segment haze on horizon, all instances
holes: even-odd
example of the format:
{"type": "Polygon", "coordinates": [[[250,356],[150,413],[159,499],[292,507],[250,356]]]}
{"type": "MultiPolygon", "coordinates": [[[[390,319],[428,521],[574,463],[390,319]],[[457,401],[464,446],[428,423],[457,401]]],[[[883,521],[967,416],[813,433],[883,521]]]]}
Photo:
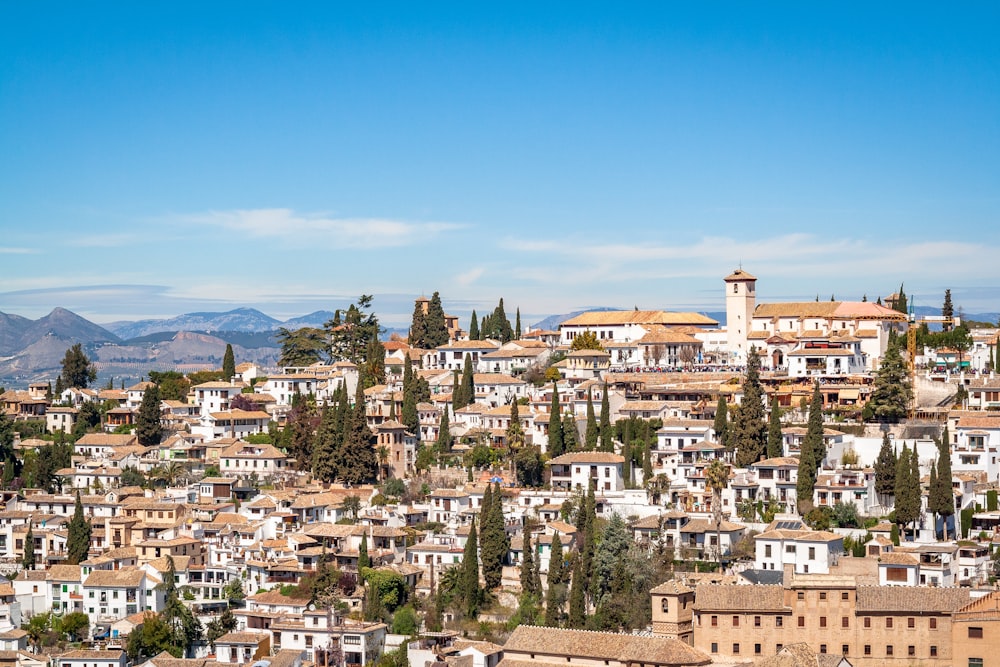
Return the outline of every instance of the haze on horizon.
{"type": "Polygon", "coordinates": [[[408,323],[414,296],[440,291],[450,313],[491,310],[500,296],[528,322],[592,306],[723,310],[722,277],[740,265],[758,277],[759,301],[877,298],[904,286],[916,305],[938,307],[946,287],[966,312],[996,312],[1000,298],[1000,43],[994,37],[1000,6],[970,3],[961,12],[931,3],[897,6],[716,3],[712,5],[561,3],[436,4],[432,13],[412,3],[296,5],[180,2],[158,5],[8,3],[0,7],[0,181],[0,311],[36,318],[61,305],[98,323],[254,307],[280,320],[345,306],[362,293],[376,294],[375,309],[389,327],[408,323]]]}

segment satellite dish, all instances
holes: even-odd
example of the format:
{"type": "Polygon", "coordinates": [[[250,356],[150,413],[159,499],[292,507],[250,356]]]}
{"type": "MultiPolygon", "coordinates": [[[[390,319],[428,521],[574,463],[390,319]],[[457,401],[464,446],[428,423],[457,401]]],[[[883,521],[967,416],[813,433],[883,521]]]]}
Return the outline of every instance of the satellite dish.
{"type": "Polygon", "coordinates": [[[310,603],[307,607],[308,610],[311,611],[315,611],[316,607],[317,606],[313,603],[310,603]]]}

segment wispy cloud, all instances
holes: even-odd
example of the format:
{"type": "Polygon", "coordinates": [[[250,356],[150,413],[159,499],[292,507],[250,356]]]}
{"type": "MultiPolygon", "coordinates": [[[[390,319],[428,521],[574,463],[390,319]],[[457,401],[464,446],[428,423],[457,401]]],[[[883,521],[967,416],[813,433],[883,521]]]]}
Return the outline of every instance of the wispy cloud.
{"type": "Polygon", "coordinates": [[[20,255],[29,254],[37,254],[39,251],[33,248],[17,247],[4,247],[0,246],[0,254],[20,255]]]}
{"type": "Polygon", "coordinates": [[[125,232],[121,233],[113,233],[86,235],[69,239],[69,244],[74,246],[92,248],[113,248],[131,246],[143,241],[150,241],[149,235],[145,236],[132,232],[125,232]]]}
{"type": "Polygon", "coordinates": [[[321,214],[301,214],[287,208],[221,211],[211,211],[207,213],[183,216],[182,221],[218,227],[257,238],[308,239],[310,243],[324,243],[331,247],[354,248],[375,248],[407,246],[426,240],[430,237],[465,228],[463,224],[444,222],[410,221],[379,218],[339,218],[321,214]]]}
{"type": "Polygon", "coordinates": [[[470,286],[485,274],[485,269],[481,267],[477,267],[470,270],[457,274],[455,278],[456,283],[464,287],[470,286]]]}

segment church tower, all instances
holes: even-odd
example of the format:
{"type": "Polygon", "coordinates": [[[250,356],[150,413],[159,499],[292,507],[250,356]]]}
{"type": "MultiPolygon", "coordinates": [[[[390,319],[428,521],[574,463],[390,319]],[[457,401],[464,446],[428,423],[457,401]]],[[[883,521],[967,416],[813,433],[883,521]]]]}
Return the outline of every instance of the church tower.
{"type": "Polygon", "coordinates": [[[755,289],[756,277],[739,268],[724,279],[726,294],[726,313],[727,345],[732,363],[741,365],[746,363],[748,350],[748,338],[755,306],[755,289]]]}

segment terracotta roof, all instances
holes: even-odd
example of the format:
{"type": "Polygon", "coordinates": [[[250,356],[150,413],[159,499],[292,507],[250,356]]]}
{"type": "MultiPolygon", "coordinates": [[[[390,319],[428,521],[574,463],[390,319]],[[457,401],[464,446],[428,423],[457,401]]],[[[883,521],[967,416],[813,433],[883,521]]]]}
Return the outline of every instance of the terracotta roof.
{"type": "Polygon", "coordinates": [[[857,602],[856,607],[859,613],[871,612],[932,613],[944,613],[951,612],[967,604],[970,600],[970,588],[884,586],[858,586],[857,591],[857,602]]]}
{"type": "MultiPolygon", "coordinates": [[[[644,637],[624,634],[520,625],[515,630],[504,645],[505,654],[515,652],[540,654],[544,656],[575,657],[598,659],[614,659],[626,663],[644,663],[658,665],[702,665],[711,663],[709,656],[679,640],[660,637],[644,637]]],[[[507,663],[506,657],[500,664],[507,663]]]]}
{"type": "Polygon", "coordinates": [[[717,326],[719,322],[698,313],[687,312],[650,311],[639,310],[625,310],[621,311],[592,311],[583,313],[561,323],[560,327],[567,326],[608,326],[634,324],[655,324],[671,326],[682,325],[697,325],[717,326]]]}
{"type": "Polygon", "coordinates": [[[561,455],[550,460],[548,464],[572,464],[579,463],[612,464],[624,462],[624,457],[610,452],[591,451],[589,452],[572,452],[561,455]]]}
{"type": "Polygon", "coordinates": [[[724,282],[730,282],[746,280],[749,281],[758,279],[756,277],[741,269],[743,268],[739,268],[733,271],[734,272],[724,278],[724,282]]]}
{"type": "Polygon", "coordinates": [[[694,610],[717,611],[791,611],[784,605],[784,588],[779,585],[744,585],[712,584],[704,583],[697,586],[694,610]]]}

